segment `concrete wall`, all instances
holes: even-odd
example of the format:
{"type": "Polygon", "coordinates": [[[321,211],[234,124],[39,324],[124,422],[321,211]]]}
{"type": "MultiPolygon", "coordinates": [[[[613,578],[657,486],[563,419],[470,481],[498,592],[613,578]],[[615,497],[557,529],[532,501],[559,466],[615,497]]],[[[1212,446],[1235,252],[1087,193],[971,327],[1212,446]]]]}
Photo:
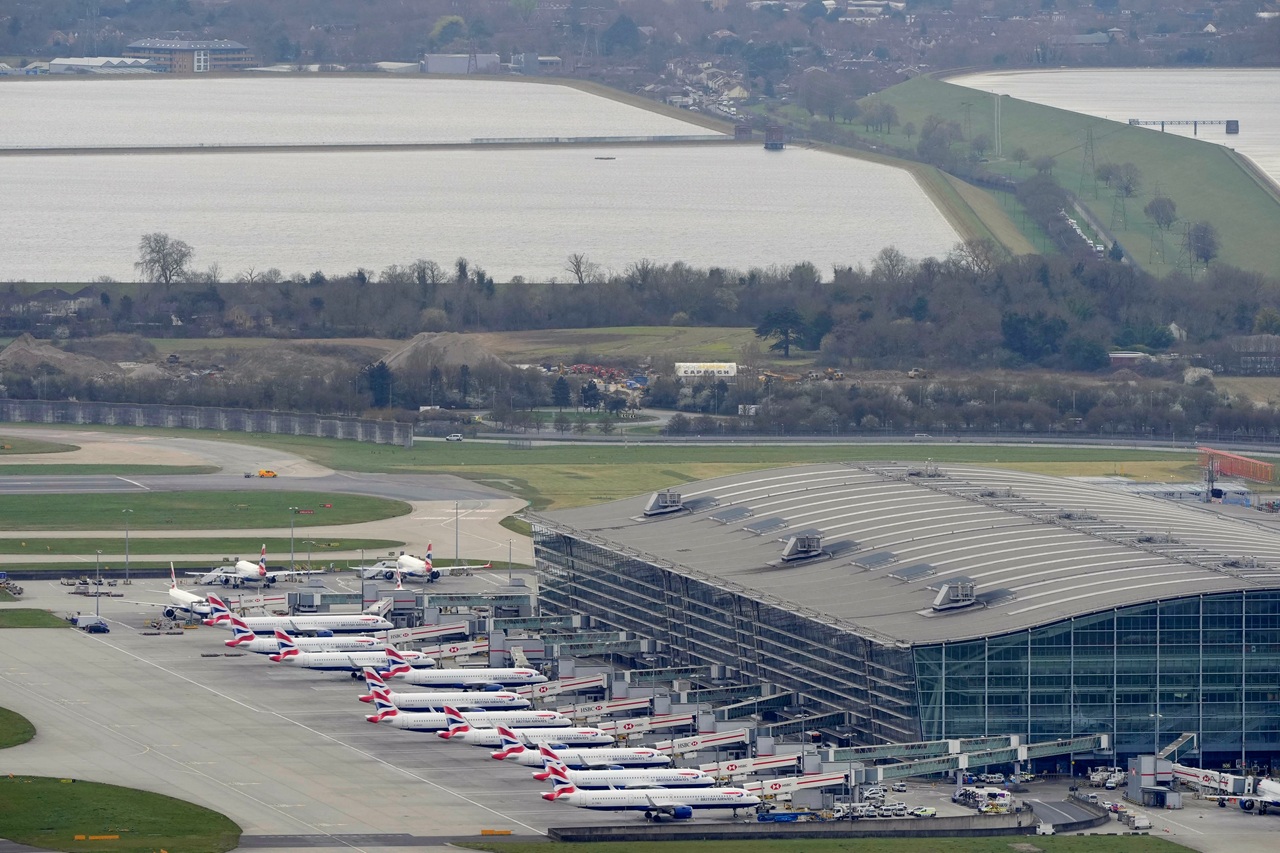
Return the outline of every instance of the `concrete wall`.
{"type": "Polygon", "coordinates": [[[716,840],[854,838],[886,837],[919,838],[951,836],[984,836],[1023,835],[1033,833],[1035,820],[1029,815],[976,815],[956,817],[886,820],[842,821],[778,824],[757,822],[754,815],[731,823],[684,825],[678,823],[646,824],[638,811],[634,816],[639,822],[631,825],[549,828],[548,835],[552,841],[594,842],[639,841],[716,840]]]}

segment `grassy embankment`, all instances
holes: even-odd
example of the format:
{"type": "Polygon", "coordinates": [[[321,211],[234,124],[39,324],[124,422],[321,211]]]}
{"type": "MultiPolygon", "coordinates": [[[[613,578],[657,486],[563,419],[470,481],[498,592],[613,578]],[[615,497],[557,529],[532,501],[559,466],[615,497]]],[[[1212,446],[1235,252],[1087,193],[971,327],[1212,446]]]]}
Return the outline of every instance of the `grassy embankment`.
{"type": "Polygon", "coordinates": [[[238,847],[241,830],[233,821],[218,813],[184,801],[154,793],[81,780],[20,776],[0,778],[0,821],[3,837],[18,843],[51,850],[104,853],[152,853],[161,849],[188,853],[219,853],[238,847]]]}
{"type": "Polygon", "coordinates": [[[65,444],[22,437],[0,435],[0,460],[7,456],[22,454],[38,454],[70,452],[79,449],[74,445],[65,444]]]}
{"type": "MultiPolygon", "coordinates": [[[[590,845],[592,853],[922,853],[1009,853],[1020,846],[1007,837],[997,838],[910,838],[810,839],[743,841],[680,841],[604,843],[590,845]]],[[[1106,835],[1089,836],[1036,837],[1028,848],[1047,853],[1186,853],[1186,848],[1165,839],[1151,836],[1134,836],[1106,835]]],[[[458,842],[456,846],[495,853],[576,853],[584,847],[580,844],[541,842],[458,842]]]]}
{"type": "Polygon", "coordinates": [[[0,706],[0,750],[25,743],[34,738],[36,731],[34,725],[23,716],[0,706]]]}
{"type": "MultiPolygon", "coordinates": [[[[1015,163],[1011,153],[1023,147],[1031,158],[1047,155],[1056,159],[1053,175],[1063,187],[1075,193],[1103,226],[1108,227],[1139,265],[1159,274],[1170,272],[1178,260],[1182,222],[1209,221],[1217,229],[1222,246],[1218,261],[1269,274],[1280,266],[1280,242],[1273,238],[1280,230],[1280,198],[1228,149],[1222,146],[1006,97],[1001,100],[1001,158],[988,151],[988,169],[1020,179],[1034,173],[1028,163],[1015,163]],[[1139,195],[1125,200],[1123,222],[1112,190],[1098,182],[1083,160],[1088,129],[1092,128],[1095,164],[1133,162],[1143,173],[1139,195]],[[1157,187],[1175,202],[1180,222],[1163,235],[1163,260],[1153,252],[1153,226],[1142,210],[1157,187]]],[[[900,123],[890,134],[858,133],[903,147],[914,147],[918,137],[908,142],[901,127],[909,121],[919,128],[930,114],[971,127],[971,135],[993,134],[994,95],[925,77],[919,77],[880,92],[875,98],[896,107],[900,123]]]]}
{"type": "Polygon", "coordinates": [[[69,628],[69,623],[48,611],[31,608],[12,608],[10,609],[0,609],[0,629],[15,628],[69,628]]]}
{"type": "Polygon", "coordinates": [[[1059,448],[1039,446],[989,446],[962,444],[859,445],[799,445],[744,442],[738,445],[562,445],[522,449],[488,442],[419,442],[412,450],[305,437],[252,434],[234,438],[240,441],[291,452],[336,469],[380,473],[449,473],[508,492],[529,501],[536,509],[578,506],[617,499],[695,480],[797,463],[931,458],[939,462],[982,464],[1059,475],[1120,474],[1148,480],[1199,479],[1194,453],[1165,453],[1120,446],[1101,448],[1059,448]]]}
{"type": "Polygon", "coordinates": [[[288,526],[291,519],[295,528],[359,523],[406,515],[412,510],[405,502],[365,496],[297,491],[237,491],[229,492],[161,492],[94,495],[90,502],[82,495],[0,495],[0,530],[121,530],[123,509],[131,509],[130,530],[184,530],[237,529],[288,526]],[[289,508],[295,507],[315,509],[313,514],[292,514],[289,508]]]}

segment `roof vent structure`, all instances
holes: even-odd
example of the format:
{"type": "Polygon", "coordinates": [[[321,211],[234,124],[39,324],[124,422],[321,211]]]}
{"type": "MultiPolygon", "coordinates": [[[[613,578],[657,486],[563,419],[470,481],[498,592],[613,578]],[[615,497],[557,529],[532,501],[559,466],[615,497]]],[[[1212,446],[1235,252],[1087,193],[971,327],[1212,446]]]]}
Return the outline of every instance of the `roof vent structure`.
{"type": "Polygon", "coordinates": [[[941,587],[932,604],[932,609],[937,612],[943,612],[972,606],[976,601],[974,593],[974,585],[970,582],[956,582],[945,584],[941,587]]]}
{"type": "Polygon", "coordinates": [[[659,516],[681,511],[684,507],[681,493],[671,490],[662,490],[652,494],[645,507],[643,513],[645,517],[659,516]]]}
{"type": "Polygon", "coordinates": [[[822,536],[818,534],[800,534],[789,537],[780,560],[787,562],[813,558],[822,555],[822,536]]]}

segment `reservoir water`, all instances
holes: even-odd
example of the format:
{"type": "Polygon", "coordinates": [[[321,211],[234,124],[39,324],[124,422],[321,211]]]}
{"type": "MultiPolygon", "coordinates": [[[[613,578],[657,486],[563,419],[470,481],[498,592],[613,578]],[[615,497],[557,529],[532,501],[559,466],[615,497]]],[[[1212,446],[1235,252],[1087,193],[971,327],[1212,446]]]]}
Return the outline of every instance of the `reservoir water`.
{"type": "Polygon", "coordinates": [[[1249,157],[1275,180],[1280,182],[1280,69],[1106,69],[991,72],[950,78],[947,82],[1121,122],[1136,119],[1148,121],[1239,119],[1240,134],[1227,136],[1223,125],[1193,127],[1166,125],[1165,131],[1228,146],[1249,157]]]}
{"type": "MultiPolygon", "coordinates": [[[[447,267],[463,256],[499,280],[567,278],[566,258],[576,252],[614,272],[639,259],[738,269],[811,261],[828,277],[832,267],[867,263],[888,244],[913,257],[945,255],[959,237],[907,172],[870,163],[796,148],[770,153],[756,146],[598,147],[405,151],[30,155],[0,155],[0,185],[7,198],[26,200],[19,215],[8,216],[0,247],[0,280],[87,281],[102,275],[132,281],[140,235],[160,230],[195,247],[195,268],[218,264],[227,279],[250,268],[337,274],[430,258],[447,267]]],[[[21,120],[0,122],[0,147],[451,142],[483,137],[711,134],[696,125],[569,89],[541,84],[382,78],[246,79],[77,80],[0,83],[0,114],[21,120]]]]}

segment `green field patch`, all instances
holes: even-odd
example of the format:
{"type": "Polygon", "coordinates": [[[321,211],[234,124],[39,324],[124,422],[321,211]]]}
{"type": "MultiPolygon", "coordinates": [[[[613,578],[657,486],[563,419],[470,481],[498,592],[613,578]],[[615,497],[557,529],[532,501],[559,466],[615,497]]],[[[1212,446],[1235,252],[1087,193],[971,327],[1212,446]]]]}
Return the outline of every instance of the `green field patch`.
{"type": "Polygon", "coordinates": [[[144,791],[79,780],[24,776],[0,777],[0,824],[5,838],[18,843],[56,851],[122,853],[152,853],[163,850],[185,853],[221,853],[238,846],[241,829],[225,816],[185,801],[144,791]]]}
{"type": "Polygon", "coordinates": [[[23,716],[5,708],[0,708],[0,750],[25,743],[34,738],[36,731],[34,725],[23,716]]]}
{"type": "Polygon", "coordinates": [[[620,358],[631,362],[643,357],[670,358],[676,361],[738,361],[744,347],[758,341],[751,328],[655,326],[597,328],[478,333],[473,335],[482,346],[508,362],[566,364],[581,355],[613,363],[620,358]]]}
{"type": "Polygon", "coordinates": [[[5,464],[0,459],[0,475],[9,476],[84,476],[97,475],[120,476],[198,475],[217,473],[222,469],[215,466],[175,466],[120,464],[5,464]]]}
{"type": "Polygon", "coordinates": [[[532,527],[530,523],[514,516],[507,516],[499,522],[502,527],[524,537],[532,537],[532,527]]]}
{"type": "MultiPolygon", "coordinates": [[[[823,839],[818,838],[727,841],[677,841],[593,843],[513,842],[484,841],[455,842],[456,846],[495,853],[577,853],[587,847],[594,853],[927,853],[1014,853],[1019,840],[1007,837],[965,838],[942,837],[938,838],[891,838],[823,839]]],[[[1069,836],[1035,837],[1024,840],[1043,853],[1186,853],[1187,848],[1164,839],[1152,836],[1122,836],[1109,834],[1101,836],[1069,836]]]]}
{"type": "Polygon", "coordinates": [[[0,629],[9,628],[64,628],[69,627],[69,623],[46,610],[42,610],[31,608],[9,608],[0,610],[0,629]]]}
{"type": "MultiPolygon", "coordinates": [[[[1062,187],[1076,194],[1097,220],[1107,226],[1134,260],[1157,275],[1173,270],[1179,256],[1182,223],[1209,221],[1217,229],[1221,245],[1220,262],[1269,273],[1280,266],[1280,242],[1272,238],[1280,229],[1280,200],[1245,168],[1228,147],[1002,96],[1000,156],[988,151],[986,168],[1019,180],[1035,173],[1027,160],[1019,164],[1011,155],[1021,147],[1032,158],[1049,155],[1056,161],[1051,173],[1062,187]],[[1094,169],[1103,163],[1134,163],[1142,173],[1138,195],[1117,203],[1114,190],[1095,180],[1094,169]],[[1160,252],[1161,239],[1142,209],[1156,187],[1176,203],[1179,223],[1163,235],[1163,256],[1160,252]],[[1094,162],[1085,162],[1086,139],[1092,130],[1094,162]]],[[[879,92],[874,99],[894,105],[900,121],[889,133],[866,132],[861,124],[856,130],[871,140],[914,150],[919,137],[908,140],[901,129],[908,121],[919,128],[930,115],[970,128],[970,138],[983,134],[994,137],[994,96],[982,91],[921,76],[879,92]]]]}
{"type": "MultiPolygon", "coordinates": [[[[130,537],[129,552],[131,557],[159,555],[171,556],[180,562],[186,554],[222,554],[231,557],[242,556],[256,561],[260,548],[265,544],[269,559],[273,564],[290,551],[290,539],[277,537],[264,539],[230,538],[158,538],[130,537]]],[[[101,551],[105,554],[121,555],[125,553],[124,537],[113,538],[59,537],[55,538],[0,538],[0,554],[23,555],[88,555],[91,568],[94,552],[101,551]]],[[[397,548],[406,544],[397,540],[374,539],[340,539],[325,537],[316,540],[312,548],[313,556],[320,557],[332,551],[352,551],[362,549],[372,552],[397,548]]],[[[296,552],[306,553],[306,539],[295,537],[293,545],[296,552]]],[[[42,564],[23,565],[23,570],[41,570],[42,564]]],[[[141,561],[132,560],[130,565],[141,566],[141,561]]],[[[160,566],[168,565],[161,560],[160,566]]]]}
{"type": "Polygon", "coordinates": [[[0,434],[0,459],[6,456],[22,454],[37,454],[70,452],[80,449],[78,446],[41,440],[0,434]]]}
{"type": "Polygon", "coordinates": [[[0,530],[124,530],[124,509],[132,510],[128,520],[131,530],[184,530],[256,528],[271,526],[303,528],[314,526],[359,523],[406,515],[412,508],[405,502],[372,497],[335,493],[303,492],[234,491],[230,492],[161,492],[83,495],[0,495],[0,530]],[[308,514],[292,513],[291,507],[314,510],[308,514]]]}

